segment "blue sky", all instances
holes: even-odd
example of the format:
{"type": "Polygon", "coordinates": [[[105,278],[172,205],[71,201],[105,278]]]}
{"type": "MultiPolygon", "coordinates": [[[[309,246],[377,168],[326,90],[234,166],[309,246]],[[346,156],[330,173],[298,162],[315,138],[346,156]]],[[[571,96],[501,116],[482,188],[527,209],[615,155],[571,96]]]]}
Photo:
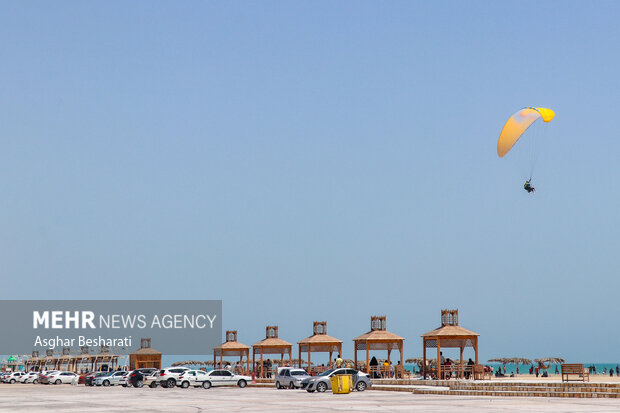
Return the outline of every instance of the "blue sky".
{"type": "Polygon", "coordinates": [[[618,2],[583,2],[147,2],[137,2],[5,2],[0,5],[0,193],[0,273],[6,297],[30,299],[223,299],[225,328],[239,330],[239,340],[249,345],[263,338],[265,324],[280,325],[280,337],[294,343],[310,334],[313,320],[328,320],[328,333],[345,340],[345,357],[352,357],[352,338],[368,330],[371,314],[387,315],[388,329],[406,338],[405,357],[421,355],[421,334],[438,326],[441,308],[460,308],[461,325],[481,334],[481,359],[499,356],[560,356],[572,361],[619,361],[620,331],[612,324],[620,301],[618,127],[618,2]],[[551,107],[557,118],[547,126],[534,178],[537,194],[529,197],[522,188],[525,177],[519,155],[497,158],[496,141],[503,124],[512,113],[524,106],[551,107]]]}

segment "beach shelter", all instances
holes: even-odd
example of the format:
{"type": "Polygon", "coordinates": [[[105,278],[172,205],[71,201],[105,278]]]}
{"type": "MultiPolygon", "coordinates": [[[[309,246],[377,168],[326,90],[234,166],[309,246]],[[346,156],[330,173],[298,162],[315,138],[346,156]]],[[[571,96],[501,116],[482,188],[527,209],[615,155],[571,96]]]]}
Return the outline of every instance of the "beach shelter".
{"type": "Polygon", "coordinates": [[[78,373],[92,371],[94,370],[94,356],[90,354],[89,346],[80,346],[80,352],[75,357],[75,371],[78,373]]]}
{"type": "Polygon", "coordinates": [[[266,338],[252,345],[253,361],[253,366],[256,366],[256,354],[259,353],[260,357],[259,377],[264,378],[265,371],[264,370],[264,355],[271,354],[281,354],[281,365],[283,364],[284,354],[288,353],[290,362],[292,358],[292,344],[278,338],[278,326],[266,326],[266,338]]]}
{"type": "Polygon", "coordinates": [[[141,344],[140,349],[130,354],[129,355],[129,369],[133,370],[141,368],[152,368],[161,369],[162,365],[162,353],[156,350],[151,347],[151,338],[141,338],[141,344]]]}
{"type": "MultiPolygon", "coordinates": [[[[459,326],[458,317],[458,310],[441,310],[441,325],[440,327],[422,335],[423,343],[424,375],[425,379],[428,373],[426,363],[426,352],[427,348],[436,348],[436,354],[437,360],[441,360],[441,348],[460,348],[460,365],[463,366],[463,352],[466,347],[472,347],[475,352],[475,364],[478,364],[478,334],[459,326]]],[[[437,363],[437,377],[441,377],[441,363],[437,363]]]]}
{"type": "Polygon", "coordinates": [[[111,371],[115,370],[118,366],[118,355],[111,353],[109,346],[100,345],[100,350],[99,354],[94,355],[94,366],[93,371],[97,371],[102,370],[105,365],[107,371],[111,371]]]}
{"type": "Polygon", "coordinates": [[[239,362],[242,367],[243,365],[243,357],[246,356],[246,365],[249,372],[249,353],[250,347],[237,341],[237,330],[226,331],[226,341],[220,345],[214,347],[213,352],[214,356],[212,365],[217,366],[217,358],[219,355],[219,368],[223,368],[223,357],[230,356],[239,357],[239,362]]]}
{"type": "Polygon", "coordinates": [[[301,369],[302,356],[302,352],[307,352],[308,360],[308,372],[310,372],[311,366],[311,352],[329,352],[329,361],[332,362],[332,356],[335,351],[338,354],[342,355],[342,340],[327,335],[326,321],[315,321],[313,324],[313,335],[306,338],[298,342],[299,354],[298,365],[301,369]]]}
{"type": "Polygon", "coordinates": [[[41,358],[39,356],[39,351],[35,350],[32,353],[31,357],[25,361],[25,370],[28,371],[39,371],[40,369],[41,358]]]}
{"type": "Polygon", "coordinates": [[[397,335],[386,330],[386,316],[371,316],[371,330],[364,334],[353,339],[354,343],[354,355],[355,365],[357,368],[357,355],[359,350],[366,350],[366,373],[370,373],[369,354],[369,350],[387,350],[387,359],[389,363],[392,350],[399,350],[400,354],[400,366],[403,366],[403,350],[404,338],[397,335]]]}
{"type": "Polygon", "coordinates": [[[74,371],[75,365],[75,357],[71,355],[71,351],[70,347],[64,347],[62,350],[62,354],[57,360],[57,366],[58,370],[65,371],[74,371]]]}

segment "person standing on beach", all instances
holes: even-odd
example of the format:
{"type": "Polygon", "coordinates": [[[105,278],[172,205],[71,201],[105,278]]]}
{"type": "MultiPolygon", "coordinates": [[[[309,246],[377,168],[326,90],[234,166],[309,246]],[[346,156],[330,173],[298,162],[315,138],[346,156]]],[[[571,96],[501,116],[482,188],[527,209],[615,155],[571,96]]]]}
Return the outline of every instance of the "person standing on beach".
{"type": "Polygon", "coordinates": [[[335,361],[336,365],[336,368],[341,368],[343,364],[343,359],[342,359],[340,354],[338,354],[338,356],[335,361]]]}

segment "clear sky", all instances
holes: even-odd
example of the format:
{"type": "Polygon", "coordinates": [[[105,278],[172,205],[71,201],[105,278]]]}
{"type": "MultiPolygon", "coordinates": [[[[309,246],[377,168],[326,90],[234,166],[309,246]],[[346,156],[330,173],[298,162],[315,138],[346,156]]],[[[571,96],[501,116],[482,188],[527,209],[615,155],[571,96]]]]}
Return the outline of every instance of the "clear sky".
{"type": "Polygon", "coordinates": [[[352,338],[369,330],[371,315],[387,315],[388,329],[406,338],[405,357],[421,356],[421,334],[438,326],[441,308],[459,308],[461,325],[481,334],[481,359],[500,356],[561,357],[574,361],[620,361],[620,331],[617,320],[620,298],[620,175],[618,127],[620,58],[618,54],[620,3],[611,1],[583,2],[373,2],[222,2],[1,2],[0,7],[0,271],[4,298],[43,299],[224,299],[224,327],[239,330],[239,340],[249,345],[263,338],[266,324],[279,324],[281,338],[294,343],[310,334],[313,320],[328,320],[328,333],[345,340],[344,357],[352,357],[352,338]],[[526,105],[554,108],[557,118],[549,124],[534,176],[537,193],[530,197],[522,188],[525,177],[518,156],[497,157],[495,142],[508,116],[526,105]]]}

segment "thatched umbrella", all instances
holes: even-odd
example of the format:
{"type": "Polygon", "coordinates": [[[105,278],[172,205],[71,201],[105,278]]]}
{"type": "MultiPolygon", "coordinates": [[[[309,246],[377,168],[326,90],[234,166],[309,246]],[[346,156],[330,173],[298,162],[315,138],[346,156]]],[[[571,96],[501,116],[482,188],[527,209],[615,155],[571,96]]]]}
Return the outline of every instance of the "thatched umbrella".
{"type": "Polygon", "coordinates": [[[506,358],[507,363],[505,364],[515,364],[516,368],[516,373],[519,374],[519,364],[528,365],[533,363],[530,359],[517,357],[513,357],[511,358],[506,358]]]}
{"type": "Polygon", "coordinates": [[[551,364],[555,364],[564,363],[565,361],[564,359],[557,357],[549,357],[545,358],[537,359],[533,360],[538,364],[539,369],[545,370],[549,369],[549,368],[551,364]]]}
{"type": "Polygon", "coordinates": [[[200,361],[190,360],[188,361],[184,361],[176,362],[171,364],[172,367],[188,365],[204,365],[204,362],[200,361]]]}
{"type": "Polygon", "coordinates": [[[501,357],[499,358],[493,358],[488,360],[488,362],[491,362],[498,363],[502,364],[504,372],[505,373],[507,364],[511,363],[510,359],[509,358],[501,357]]]}

